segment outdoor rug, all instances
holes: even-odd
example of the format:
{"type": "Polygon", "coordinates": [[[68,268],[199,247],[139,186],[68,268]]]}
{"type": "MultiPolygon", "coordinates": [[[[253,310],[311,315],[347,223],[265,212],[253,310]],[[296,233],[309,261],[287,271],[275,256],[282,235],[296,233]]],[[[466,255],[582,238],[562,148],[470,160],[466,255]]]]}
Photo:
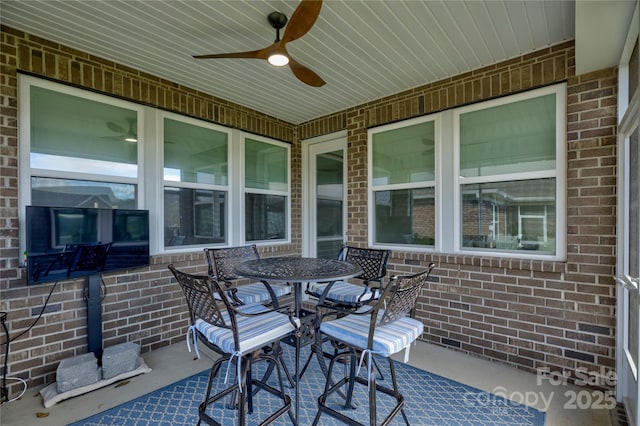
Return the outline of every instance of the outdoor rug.
{"type": "MultiPolygon", "coordinates": [[[[538,410],[396,361],[396,372],[400,392],[405,396],[405,411],[413,426],[453,426],[457,425],[474,426],[513,426],[518,425],[545,426],[545,413],[538,410]]],[[[208,378],[208,370],[197,374],[118,406],[75,423],[70,426],[114,425],[127,426],[166,426],[195,425],[198,420],[198,406],[203,400],[208,378]]],[[[300,426],[311,425],[317,410],[317,399],[324,388],[325,380],[315,359],[300,381],[300,426]]],[[[281,400],[277,400],[266,391],[260,391],[254,398],[254,412],[248,415],[248,425],[256,425],[278,407],[281,400]]],[[[368,424],[368,403],[366,386],[357,385],[354,394],[356,409],[343,409],[346,415],[368,424]]],[[[208,413],[224,426],[237,424],[236,410],[227,408],[227,399],[217,403],[208,413]]],[[[390,411],[394,404],[389,397],[380,393],[377,402],[379,421],[390,411]]],[[[214,393],[228,386],[224,384],[227,367],[225,363],[216,377],[214,393]]],[[[325,426],[343,424],[326,414],[322,414],[319,424],[325,426]]],[[[293,349],[284,345],[287,365],[293,370],[293,349]]],[[[292,425],[289,416],[285,414],[275,421],[273,425],[292,425]]],[[[388,367],[386,362],[380,362],[386,386],[390,386],[390,378],[384,367],[388,367]]],[[[399,413],[392,421],[391,425],[405,425],[399,413]]],[[[283,379],[286,391],[294,398],[294,392],[283,379]]],[[[253,374],[259,374],[264,367],[257,363],[253,374]]],[[[335,405],[339,406],[339,397],[335,395],[335,405]]],[[[229,377],[233,377],[234,368],[230,368],[229,377]]],[[[301,360],[307,359],[305,352],[301,360]]]]}

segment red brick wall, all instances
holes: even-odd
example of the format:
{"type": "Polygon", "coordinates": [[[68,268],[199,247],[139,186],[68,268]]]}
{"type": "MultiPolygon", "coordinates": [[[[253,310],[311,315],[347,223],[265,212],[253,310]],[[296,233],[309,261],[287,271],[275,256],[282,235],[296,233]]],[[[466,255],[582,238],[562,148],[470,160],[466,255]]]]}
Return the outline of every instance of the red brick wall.
{"type": "MultiPolygon", "coordinates": [[[[610,69],[579,77],[574,76],[574,47],[570,42],[365,104],[296,126],[195,90],[2,26],[0,52],[2,71],[0,78],[0,150],[1,154],[0,185],[1,236],[0,243],[0,310],[8,312],[10,335],[15,336],[34,322],[52,286],[46,285],[27,287],[19,265],[18,241],[17,120],[17,70],[85,87],[271,137],[292,142],[292,245],[268,248],[264,256],[300,252],[301,242],[301,146],[298,140],[346,129],[348,134],[348,238],[351,243],[363,245],[367,243],[367,128],[464,104],[561,81],[568,81],[568,262],[553,262],[394,251],[389,273],[416,271],[432,260],[437,265],[432,282],[419,301],[418,314],[427,327],[422,339],[530,370],[547,366],[554,370],[586,367],[590,372],[599,366],[614,367],[614,334],[615,195],[616,69],[610,69]]],[[[128,274],[105,274],[108,293],[103,303],[104,336],[105,346],[124,341],[140,343],[143,351],[182,341],[188,316],[181,292],[165,268],[169,262],[192,271],[205,271],[205,262],[201,251],[153,257],[151,267],[128,274]]],[[[53,292],[48,309],[34,328],[11,344],[8,374],[26,379],[33,386],[53,381],[59,360],[86,351],[86,308],[82,300],[83,284],[82,280],[61,282],[53,292]]]]}

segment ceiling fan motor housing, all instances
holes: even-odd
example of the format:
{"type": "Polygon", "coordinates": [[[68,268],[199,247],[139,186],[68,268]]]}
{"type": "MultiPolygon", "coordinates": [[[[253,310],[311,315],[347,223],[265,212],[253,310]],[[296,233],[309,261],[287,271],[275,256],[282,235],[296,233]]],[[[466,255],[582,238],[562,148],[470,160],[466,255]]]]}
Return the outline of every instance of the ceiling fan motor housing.
{"type": "Polygon", "coordinates": [[[276,11],[272,12],[268,15],[268,20],[269,22],[272,26],[273,27],[278,30],[283,28],[286,24],[288,19],[287,16],[282,13],[276,11]]]}

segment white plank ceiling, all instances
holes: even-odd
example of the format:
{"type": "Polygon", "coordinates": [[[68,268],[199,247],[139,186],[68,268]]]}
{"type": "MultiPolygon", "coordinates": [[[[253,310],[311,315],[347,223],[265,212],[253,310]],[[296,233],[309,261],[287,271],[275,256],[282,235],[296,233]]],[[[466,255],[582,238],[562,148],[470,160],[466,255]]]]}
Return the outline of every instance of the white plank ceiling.
{"type": "Polygon", "coordinates": [[[31,1],[1,0],[0,5],[0,23],[138,69],[260,111],[294,124],[300,123],[379,98],[569,40],[575,37],[575,2],[564,0],[421,1],[405,0],[326,0],[315,24],[307,34],[287,45],[289,53],[299,62],[314,70],[328,83],[320,88],[308,86],[297,80],[288,67],[277,68],[260,59],[222,59],[194,60],[191,55],[255,50],[268,46],[275,40],[275,31],[265,18],[271,11],[280,11],[290,17],[299,2],[279,0],[112,0],[99,1],[61,0],[31,1]]]}

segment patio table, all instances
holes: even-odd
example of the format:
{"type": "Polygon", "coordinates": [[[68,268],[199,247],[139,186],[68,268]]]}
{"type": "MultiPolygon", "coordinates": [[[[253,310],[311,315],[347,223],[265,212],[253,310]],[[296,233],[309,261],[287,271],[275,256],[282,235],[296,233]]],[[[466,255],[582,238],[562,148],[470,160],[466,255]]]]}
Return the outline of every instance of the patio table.
{"type": "Polygon", "coordinates": [[[294,374],[295,388],[295,419],[297,424],[299,412],[299,395],[298,376],[300,364],[300,349],[303,344],[310,343],[311,339],[302,340],[306,337],[311,337],[314,331],[313,324],[316,314],[302,309],[302,284],[310,282],[328,282],[342,280],[360,275],[362,271],[360,266],[347,262],[334,259],[299,257],[273,257],[250,260],[240,263],[234,268],[237,275],[267,282],[284,282],[293,286],[295,313],[296,317],[301,318],[301,331],[292,336],[295,347],[295,370],[294,374]],[[303,321],[306,317],[310,321],[303,321]]]}

